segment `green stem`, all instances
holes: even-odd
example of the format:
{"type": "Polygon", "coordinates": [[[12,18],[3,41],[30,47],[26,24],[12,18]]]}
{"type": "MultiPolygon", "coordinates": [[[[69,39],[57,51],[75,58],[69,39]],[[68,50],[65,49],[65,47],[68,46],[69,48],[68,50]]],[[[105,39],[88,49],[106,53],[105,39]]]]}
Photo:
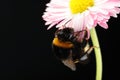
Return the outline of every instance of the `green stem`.
{"type": "Polygon", "coordinates": [[[94,46],[99,48],[94,48],[96,60],[96,80],[102,80],[102,59],[100,47],[99,42],[97,36],[97,34],[95,28],[93,28],[93,30],[92,28],[90,32],[93,45],[94,46]]]}

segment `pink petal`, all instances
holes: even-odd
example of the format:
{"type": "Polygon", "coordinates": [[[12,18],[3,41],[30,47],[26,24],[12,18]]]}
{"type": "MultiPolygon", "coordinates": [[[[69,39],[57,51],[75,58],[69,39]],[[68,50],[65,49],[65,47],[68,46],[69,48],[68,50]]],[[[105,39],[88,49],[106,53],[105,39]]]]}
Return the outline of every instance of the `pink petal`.
{"type": "Polygon", "coordinates": [[[108,29],[108,26],[106,22],[101,22],[97,24],[101,25],[100,26],[106,29],[108,29]]]}

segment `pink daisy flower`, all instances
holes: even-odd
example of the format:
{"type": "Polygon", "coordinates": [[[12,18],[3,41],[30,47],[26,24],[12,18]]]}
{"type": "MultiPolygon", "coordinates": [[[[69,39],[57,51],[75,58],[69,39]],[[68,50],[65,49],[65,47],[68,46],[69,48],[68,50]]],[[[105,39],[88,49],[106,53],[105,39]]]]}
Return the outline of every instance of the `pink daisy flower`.
{"type": "MultiPolygon", "coordinates": [[[[94,48],[96,59],[96,67],[97,65],[96,72],[96,80],[102,80],[102,60],[100,48],[99,43],[96,32],[94,27],[96,27],[98,25],[106,29],[108,28],[108,27],[107,23],[111,16],[117,18],[117,14],[119,14],[120,12],[120,0],[51,0],[50,3],[47,4],[47,7],[42,17],[46,21],[45,25],[49,25],[48,29],[49,29],[54,26],[55,26],[60,29],[65,28],[64,25],[67,27],[73,28],[75,32],[78,31],[80,31],[87,28],[88,32],[88,40],[91,34],[92,43],[93,41],[93,46],[97,46],[99,48],[94,48]]],[[[81,36],[80,37],[81,39],[81,36]]]]}
{"type": "Polygon", "coordinates": [[[85,28],[90,29],[97,26],[97,24],[106,29],[108,28],[108,27],[107,23],[111,16],[113,17],[117,17],[117,13],[118,15],[120,12],[120,0],[51,0],[50,3],[47,4],[46,12],[44,12],[43,16],[42,16],[45,21],[46,21],[45,25],[49,25],[48,29],[49,29],[54,26],[56,26],[56,28],[62,28],[62,24],[63,26],[67,21],[66,27],[69,27],[74,28],[75,31],[79,31],[85,29],[85,28]]]}

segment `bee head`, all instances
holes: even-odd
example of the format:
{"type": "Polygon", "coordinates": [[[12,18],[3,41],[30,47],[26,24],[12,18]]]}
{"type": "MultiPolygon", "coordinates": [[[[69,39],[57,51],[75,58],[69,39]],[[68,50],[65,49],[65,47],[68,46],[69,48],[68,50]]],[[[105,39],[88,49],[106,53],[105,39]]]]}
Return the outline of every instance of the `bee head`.
{"type": "Polygon", "coordinates": [[[65,29],[61,29],[57,31],[56,31],[55,35],[57,36],[60,41],[71,41],[74,37],[74,30],[71,28],[63,28],[65,29]]]}

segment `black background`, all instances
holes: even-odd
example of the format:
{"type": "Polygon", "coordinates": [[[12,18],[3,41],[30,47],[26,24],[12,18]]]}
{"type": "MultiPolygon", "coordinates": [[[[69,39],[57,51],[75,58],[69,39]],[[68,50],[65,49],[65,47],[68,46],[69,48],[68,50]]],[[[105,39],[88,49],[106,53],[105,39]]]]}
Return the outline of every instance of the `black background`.
{"type": "MultiPolygon", "coordinates": [[[[1,18],[0,25],[0,76],[1,80],[29,80],[27,79],[36,80],[95,80],[95,70],[96,68],[94,53],[91,54],[90,62],[86,65],[77,64],[77,71],[74,72],[69,69],[65,66],[53,56],[51,49],[51,43],[54,36],[55,28],[55,27],[49,30],[45,30],[49,27],[44,25],[45,21],[42,20],[41,16],[42,16],[45,9],[45,4],[49,2],[49,0],[39,0],[23,1],[3,0],[1,5],[0,6],[0,20],[1,18]]],[[[119,14],[118,18],[113,18],[112,16],[108,23],[109,27],[107,30],[102,28],[98,26],[96,28],[98,35],[101,47],[102,54],[103,60],[103,79],[101,80],[115,80],[118,69],[117,67],[119,64],[119,53],[119,34],[120,20],[120,16],[119,14]]]]}

